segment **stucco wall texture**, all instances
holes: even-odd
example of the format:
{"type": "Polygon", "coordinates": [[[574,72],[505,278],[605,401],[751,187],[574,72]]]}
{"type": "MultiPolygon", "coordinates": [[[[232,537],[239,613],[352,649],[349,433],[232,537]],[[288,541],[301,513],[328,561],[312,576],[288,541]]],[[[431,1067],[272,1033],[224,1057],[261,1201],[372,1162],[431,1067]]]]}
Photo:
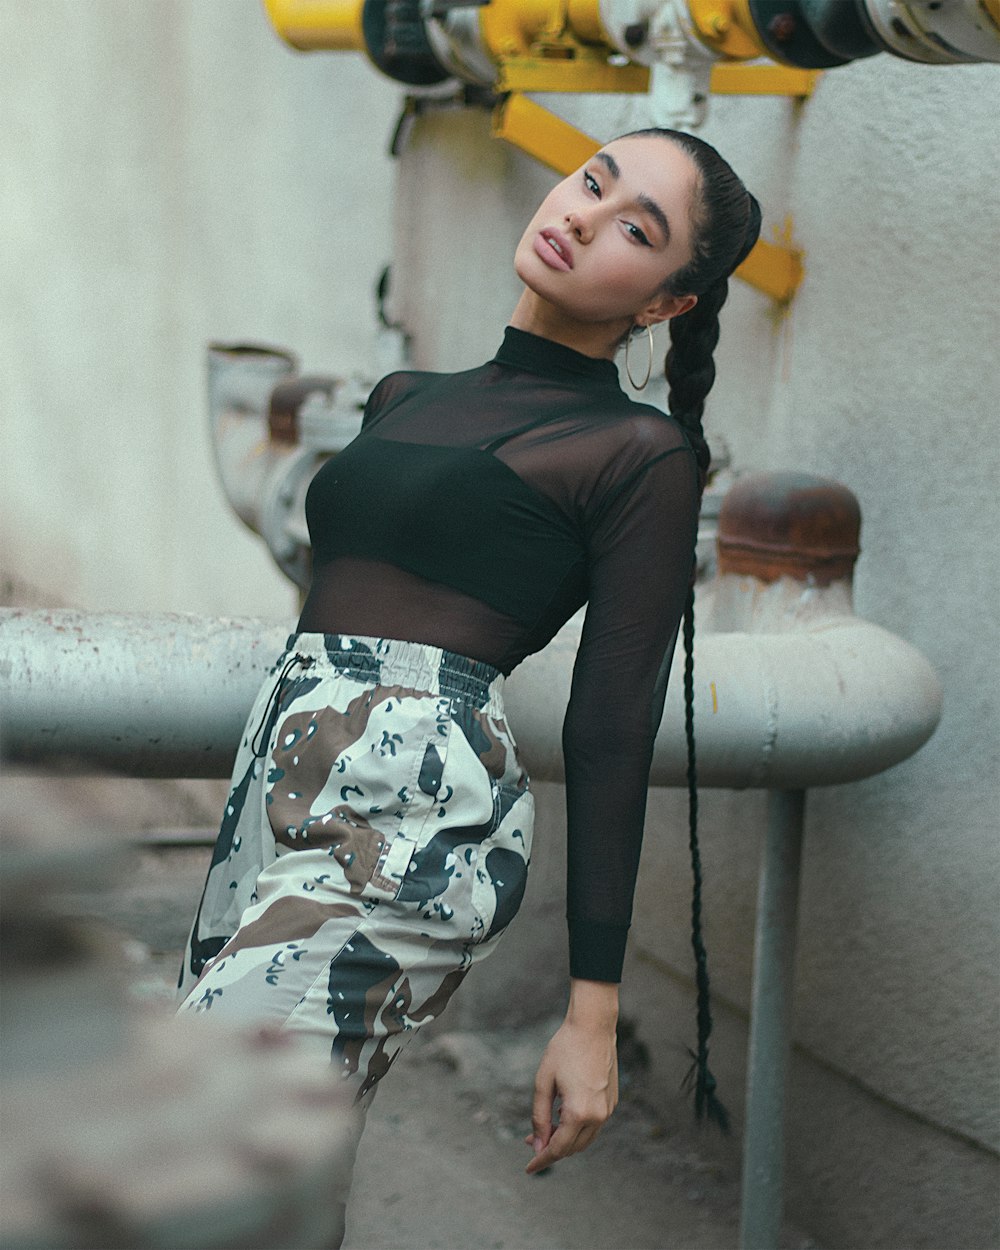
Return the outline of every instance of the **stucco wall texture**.
{"type": "Polygon", "coordinates": [[[292,615],[296,596],[261,544],[230,512],[215,479],[208,439],[204,353],[209,340],[262,342],[294,347],[314,371],[340,375],[372,368],[375,341],[374,288],[391,251],[391,164],[386,145],[400,101],[397,86],[373,74],[360,57],[300,58],[277,38],[256,0],[173,0],[168,4],[114,0],[45,0],[29,5],[0,0],[0,223],[0,396],[4,489],[0,498],[1,570],[62,602],[94,608],[292,615]]]}
{"type": "MultiPolygon", "coordinates": [[[[789,1133],[789,1202],[825,1245],[868,1247],[983,1247],[996,1244],[998,875],[997,564],[992,557],[1000,384],[996,351],[1000,161],[1000,72],[993,66],[928,68],[882,57],[827,73],[810,101],[715,99],[703,134],[728,156],[763,203],[765,238],[793,220],[795,242],[806,251],[806,279],[789,313],[737,282],[724,315],[718,380],[705,421],[711,437],[729,447],[735,471],[794,468],[843,481],[859,496],[865,522],[855,584],[857,612],[910,640],[931,659],[946,686],[945,714],[935,737],[915,758],[880,778],[810,793],[807,808],[789,1133]]],[[[523,225],[555,177],[520,155],[492,144],[482,116],[441,113],[419,124],[401,160],[396,197],[397,297],[421,367],[451,369],[474,364],[492,351],[518,291],[509,261],[523,225]]],[[[692,1026],[686,814],[682,795],[653,792],[624,1000],[652,1047],[659,1088],[673,1092],[685,1072],[692,1026]]],[[[708,884],[708,946],[717,1002],[717,1067],[733,1104],[741,1099],[763,795],[706,793],[701,824],[708,884]]],[[[601,140],[649,121],[643,101],[551,97],[545,102],[601,140]]]]}
{"type": "MultiPolygon", "coordinates": [[[[841,480],[858,494],[864,515],[856,610],[921,647],[942,676],[946,699],[942,726],[917,757],[877,779],[809,794],[789,1118],[789,1204],[824,1247],[984,1247],[996,1245],[998,873],[997,492],[998,463],[997,244],[1000,239],[1000,72],[995,66],[924,68],[881,57],[827,73],[811,101],[714,99],[705,129],[763,202],[766,237],[791,214],[808,275],[789,313],[737,282],[727,308],[706,427],[739,471],[793,467],[841,480]]],[[[310,371],[369,373],[376,355],[372,289],[384,262],[394,262],[393,308],[412,335],[416,364],[446,370],[477,364],[494,350],[519,289],[510,261],[519,232],[555,176],[492,138],[481,112],[434,111],[419,119],[395,168],[385,155],[401,94],[357,57],[296,56],[275,39],[254,0],[128,4],[105,0],[0,1],[0,109],[7,137],[0,147],[0,409],[3,413],[2,567],[57,599],[85,607],[292,615],[295,597],[256,540],[229,514],[211,470],[204,401],[204,346],[210,339],[267,341],[295,348],[310,371]]],[[[653,792],[624,998],[654,1057],[654,1085],[669,1102],[685,1070],[693,1027],[688,936],[689,879],[683,797],[653,792]]],[[[707,792],[702,802],[709,958],[716,995],[715,1067],[739,1121],[763,795],[707,792]]],[[[499,959],[501,988],[513,982],[521,949],[564,966],[558,857],[532,885],[522,933],[499,959]]],[[[602,140],[649,120],[641,99],[551,97],[543,101],[602,140]]],[[[562,838],[559,787],[542,786],[543,831],[562,838]]]]}

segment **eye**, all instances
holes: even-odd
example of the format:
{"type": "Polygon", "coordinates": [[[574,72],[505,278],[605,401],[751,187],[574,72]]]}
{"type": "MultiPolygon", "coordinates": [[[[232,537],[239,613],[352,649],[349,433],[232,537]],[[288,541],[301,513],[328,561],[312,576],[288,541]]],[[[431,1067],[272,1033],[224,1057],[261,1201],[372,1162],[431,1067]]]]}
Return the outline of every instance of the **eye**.
{"type": "Polygon", "coordinates": [[[647,235],[637,226],[629,222],[624,222],[623,224],[627,234],[641,245],[649,247],[652,245],[647,235]]]}
{"type": "Polygon", "coordinates": [[[583,177],[584,183],[587,189],[599,199],[601,194],[600,186],[595,177],[588,171],[584,171],[583,177]]]}

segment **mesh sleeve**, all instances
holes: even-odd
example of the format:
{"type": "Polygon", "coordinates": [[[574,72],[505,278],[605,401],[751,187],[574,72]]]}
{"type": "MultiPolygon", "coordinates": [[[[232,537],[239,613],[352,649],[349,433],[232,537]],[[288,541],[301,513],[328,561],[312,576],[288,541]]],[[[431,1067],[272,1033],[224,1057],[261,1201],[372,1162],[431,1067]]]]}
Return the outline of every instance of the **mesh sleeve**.
{"type": "Polygon", "coordinates": [[[603,507],[589,537],[589,600],[563,732],[568,824],[567,910],[571,976],[602,981],[620,981],[641,847],[652,747],[661,717],[670,662],[691,579],[699,497],[695,457],[687,447],[664,453],[623,485],[603,507]]]}

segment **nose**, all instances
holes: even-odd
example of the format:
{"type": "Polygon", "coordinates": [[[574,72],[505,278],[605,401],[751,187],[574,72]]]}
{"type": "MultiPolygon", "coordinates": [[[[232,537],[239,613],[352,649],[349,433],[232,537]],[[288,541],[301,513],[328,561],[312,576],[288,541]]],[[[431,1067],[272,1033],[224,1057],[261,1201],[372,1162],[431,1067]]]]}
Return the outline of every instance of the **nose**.
{"type": "Polygon", "coordinates": [[[577,210],[572,210],[566,213],[565,219],[568,230],[573,235],[582,243],[587,244],[593,237],[593,225],[588,215],[577,210]]]}

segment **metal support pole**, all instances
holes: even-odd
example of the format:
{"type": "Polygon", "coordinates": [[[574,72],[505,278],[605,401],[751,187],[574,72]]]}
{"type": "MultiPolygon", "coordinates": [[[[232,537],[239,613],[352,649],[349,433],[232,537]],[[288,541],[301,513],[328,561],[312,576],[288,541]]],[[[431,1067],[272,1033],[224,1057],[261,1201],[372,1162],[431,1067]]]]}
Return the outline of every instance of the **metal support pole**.
{"type": "Polygon", "coordinates": [[[805,790],[773,790],[769,792],[768,817],[759,884],[748,1066],[740,1237],[739,1250],[777,1250],[782,1219],[785,1085],[791,1033],[792,1000],[802,837],[805,802],[805,790]]]}

